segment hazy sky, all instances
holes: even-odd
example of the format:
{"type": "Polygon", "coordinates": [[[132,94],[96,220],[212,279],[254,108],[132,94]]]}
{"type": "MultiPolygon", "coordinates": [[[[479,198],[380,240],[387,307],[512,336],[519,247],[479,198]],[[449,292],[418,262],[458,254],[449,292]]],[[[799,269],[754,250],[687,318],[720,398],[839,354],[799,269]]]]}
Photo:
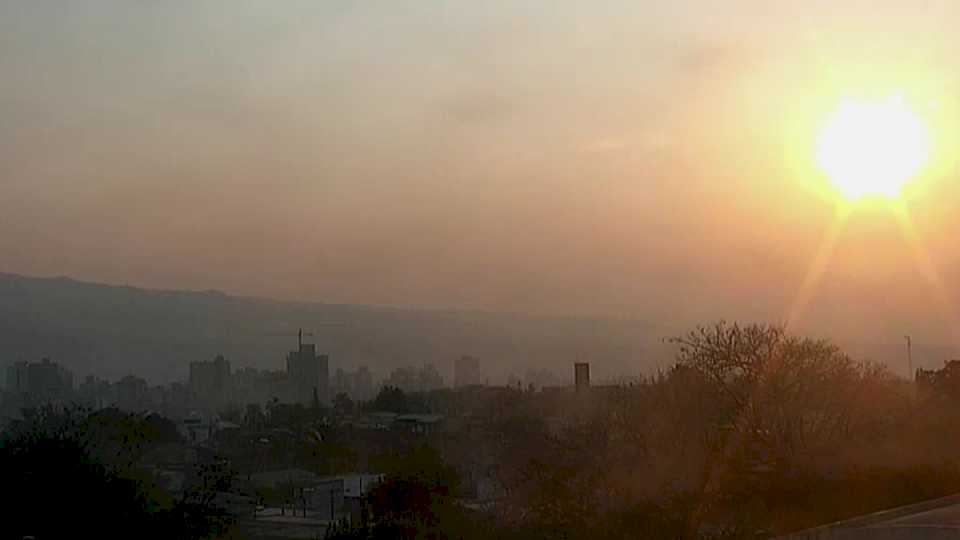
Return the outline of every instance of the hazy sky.
{"type": "MultiPolygon", "coordinates": [[[[849,80],[879,92],[918,88],[937,99],[942,122],[956,124],[960,5],[954,1],[811,1],[533,2],[182,1],[0,1],[0,270],[169,288],[215,288],[240,294],[345,302],[692,320],[785,318],[834,215],[834,201],[822,194],[825,181],[798,163],[806,155],[797,135],[849,80]]],[[[851,214],[802,321],[823,332],[943,334],[954,293],[960,252],[955,168],[947,166],[917,182],[905,199],[930,262],[926,269],[890,212],[875,206],[851,214]],[[935,268],[945,288],[930,287],[930,268],[935,268]]]]}

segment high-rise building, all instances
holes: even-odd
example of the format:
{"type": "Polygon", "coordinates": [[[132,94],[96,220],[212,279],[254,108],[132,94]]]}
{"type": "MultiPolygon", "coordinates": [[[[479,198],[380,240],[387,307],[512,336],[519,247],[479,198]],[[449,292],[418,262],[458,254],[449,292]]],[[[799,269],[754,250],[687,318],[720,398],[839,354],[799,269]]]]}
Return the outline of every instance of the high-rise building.
{"type": "Polygon", "coordinates": [[[590,387],[590,368],[589,363],[583,362],[577,362],[574,364],[575,386],[578,391],[590,387]]]}
{"type": "Polygon", "coordinates": [[[329,397],[334,397],[341,393],[347,394],[352,399],[356,401],[364,401],[374,398],[373,377],[367,366],[361,366],[352,372],[347,371],[342,368],[337,368],[331,380],[329,397]]]}
{"type": "Polygon", "coordinates": [[[130,411],[141,411],[146,410],[150,407],[147,381],[139,377],[128,375],[116,383],[117,397],[117,405],[121,410],[130,411]]]}
{"type": "MultiPolygon", "coordinates": [[[[65,399],[71,396],[73,389],[73,373],[55,362],[51,362],[49,358],[44,358],[41,362],[26,364],[26,390],[31,398],[39,401],[65,399]]],[[[22,378],[18,384],[23,382],[22,378]]]]}
{"type": "Polygon", "coordinates": [[[248,404],[252,403],[261,404],[276,398],[286,400],[289,394],[287,374],[283,371],[259,370],[247,367],[235,371],[231,377],[233,395],[239,404],[248,404]]]}
{"type": "Polygon", "coordinates": [[[419,391],[427,391],[442,388],[444,384],[443,378],[433,364],[425,363],[418,372],[417,383],[419,391]]]}
{"type": "Polygon", "coordinates": [[[295,402],[307,405],[312,404],[315,394],[321,403],[329,403],[329,359],[327,355],[317,355],[315,344],[305,344],[300,341],[298,350],[289,352],[287,359],[287,373],[291,388],[291,399],[295,402]]]}
{"type": "Polygon", "coordinates": [[[227,398],[230,385],[231,368],[230,363],[222,355],[218,355],[213,361],[198,361],[190,363],[190,378],[189,383],[191,391],[198,397],[214,404],[218,404],[227,398]]]}
{"type": "Polygon", "coordinates": [[[352,395],[352,386],[350,378],[347,372],[346,372],[341,368],[337,368],[334,374],[331,384],[331,395],[335,396],[341,393],[352,395]]]}
{"type": "Polygon", "coordinates": [[[475,385],[480,385],[482,382],[482,376],[480,370],[480,364],[477,358],[470,356],[462,356],[454,362],[454,387],[461,387],[475,385]]]}
{"type": "Polygon", "coordinates": [[[24,361],[20,362],[16,362],[6,368],[6,388],[8,392],[16,394],[25,393],[28,391],[27,379],[28,369],[28,363],[24,361]]]}
{"type": "Polygon", "coordinates": [[[100,379],[89,373],[79,385],[78,390],[78,396],[79,402],[87,406],[98,409],[115,404],[116,400],[116,388],[107,381],[100,379]]]}
{"type": "Polygon", "coordinates": [[[426,363],[420,368],[409,366],[394,369],[383,382],[383,386],[389,386],[398,388],[406,392],[423,392],[438,389],[443,387],[443,378],[432,364],[426,363]]]}
{"type": "Polygon", "coordinates": [[[354,392],[353,396],[355,400],[371,400],[374,396],[374,389],[372,373],[370,371],[367,366],[360,366],[355,373],[354,378],[353,390],[354,392]]]}

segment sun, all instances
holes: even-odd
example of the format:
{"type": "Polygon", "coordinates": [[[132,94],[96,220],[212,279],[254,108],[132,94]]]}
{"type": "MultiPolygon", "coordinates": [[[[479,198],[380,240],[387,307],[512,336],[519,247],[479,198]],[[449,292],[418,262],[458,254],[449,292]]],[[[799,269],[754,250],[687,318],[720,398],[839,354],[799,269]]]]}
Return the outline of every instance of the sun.
{"type": "Polygon", "coordinates": [[[816,146],[816,159],[818,164],[842,193],[849,199],[853,200],[872,195],[896,197],[905,183],[919,171],[929,158],[930,142],[927,128],[919,117],[911,111],[899,95],[877,100],[844,100],[830,116],[818,136],[816,146]]]}

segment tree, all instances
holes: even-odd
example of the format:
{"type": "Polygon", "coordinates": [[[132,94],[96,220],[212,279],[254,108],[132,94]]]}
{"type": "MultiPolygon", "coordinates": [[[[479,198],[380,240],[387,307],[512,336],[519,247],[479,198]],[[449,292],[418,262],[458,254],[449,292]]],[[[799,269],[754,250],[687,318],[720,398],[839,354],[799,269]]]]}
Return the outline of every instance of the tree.
{"type": "Polygon", "coordinates": [[[286,427],[288,428],[307,424],[316,419],[315,411],[306,407],[300,403],[278,403],[268,403],[268,417],[269,425],[273,427],[286,427]]]}
{"type": "MultiPolygon", "coordinates": [[[[827,341],[792,336],[782,326],[758,324],[742,326],[721,321],[710,327],[699,327],[685,336],[671,340],[679,346],[677,361],[678,368],[693,370],[710,383],[717,393],[715,409],[719,437],[714,454],[703,471],[699,491],[702,498],[717,500],[721,486],[727,497],[753,500],[759,484],[781,484],[805,471],[812,471],[818,459],[835,451],[849,436],[857,414],[857,393],[868,386],[863,382],[877,375],[878,371],[868,364],[856,364],[837,347],[827,341]]],[[[691,519],[691,535],[706,509],[703,505],[691,519]]]]}
{"type": "Polygon", "coordinates": [[[354,403],[346,393],[341,392],[334,397],[333,404],[333,411],[336,416],[345,416],[350,415],[353,411],[354,403]]]}
{"type": "Polygon", "coordinates": [[[443,461],[438,452],[431,447],[425,445],[415,447],[406,452],[382,455],[373,460],[374,467],[384,472],[384,480],[370,492],[367,502],[371,514],[360,524],[337,524],[328,533],[328,538],[340,540],[363,539],[401,539],[486,538],[484,531],[457,503],[454,497],[460,483],[459,477],[454,469],[443,461]]]}
{"type": "Polygon", "coordinates": [[[236,474],[226,461],[218,459],[213,462],[201,465],[196,472],[194,480],[173,509],[173,514],[178,525],[177,537],[186,538],[201,538],[220,537],[233,524],[234,518],[218,498],[231,490],[236,474]]]}
{"type": "Polygon", "coordinates": [[[365,409],[369,411],[387,411],[402,414],[409,412],[409,403],[406,394],[399,387],[385,386],[379,392],[374,400],[365,404],[365,409]]]}
{"type": "Polygon", "coordinates": [[[215,508],[210,497],[193,498],[191,494],[179,501],[174,501],[132,465],[138,456],[170,435],[164,421],[109,410],[92,413],[83,409],[61,410],[46,408],[38,411],[28,420],[13,426],[0,439],[0,476],[3,480],[3,488],[0,492],[0,506],[4,512],[4,537],[65,538],[83,536],[114,538],[135,536],[141,538],[204,538],[223,531],[233,520],[226,512],[215,508]]]}
{"type": "Polygon", "coordinates": [[[804,456],[840,441],[848,431],[854,414],[851,392],[855,392],[861,380],[875,373],[871,366],[856,364],[836,346],[824,340],[816,340],[788,335],[782,326],[728,324],[721,322],[710,328],[701,327],[675,342],[679,344],[678,365],[694,369],[706,376],[725,397],[730,415],[727,426],[775,464],[789,464],[804,456]]]}
{"type": "Polygon", "coordinates": [[[243,425],[246,429],[254,431],[260,431],[264,429],[267,421],[267,416],[264,414],[260,404],[247,404],[243,420],[243,425]]]}

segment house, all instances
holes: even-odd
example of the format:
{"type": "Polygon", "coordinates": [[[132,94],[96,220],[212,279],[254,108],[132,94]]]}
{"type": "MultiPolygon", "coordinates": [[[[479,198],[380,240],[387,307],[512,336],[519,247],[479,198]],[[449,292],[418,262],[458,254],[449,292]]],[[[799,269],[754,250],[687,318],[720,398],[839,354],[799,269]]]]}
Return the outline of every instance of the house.
{"type": "Polygon", "coordinates": [[[192,412],[177,424],[178,431],[183,438],[191,444],[203,444],[212,437],[216,430],[216,420],[208,419],[196,412],[192,412]]]}

